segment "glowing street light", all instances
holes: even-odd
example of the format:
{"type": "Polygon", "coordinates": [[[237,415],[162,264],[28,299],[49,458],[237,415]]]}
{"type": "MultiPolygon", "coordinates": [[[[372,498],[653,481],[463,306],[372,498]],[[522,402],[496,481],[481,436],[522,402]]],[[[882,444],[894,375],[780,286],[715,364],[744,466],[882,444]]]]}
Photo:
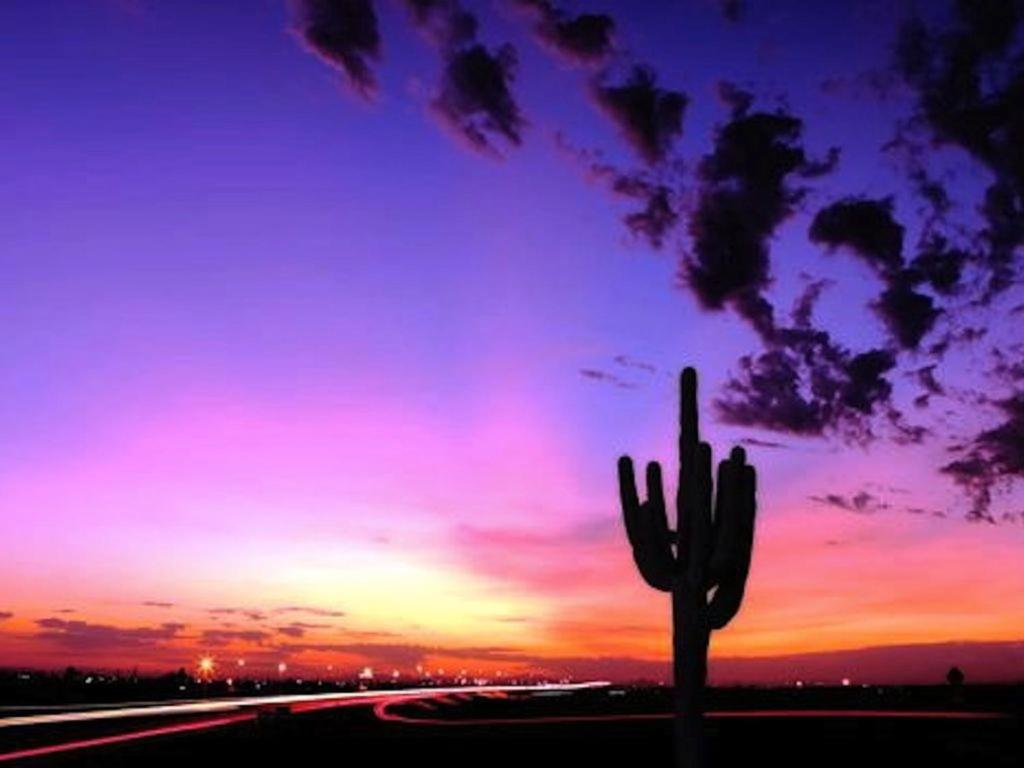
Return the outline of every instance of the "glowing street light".
{"type": "Polygon", "coordinates": [[[215,662],[213,658],[209,656],[202,656],[199,660],[197,665],[199,678],[208,681],[212,679],[215,668],[215,662]]]}

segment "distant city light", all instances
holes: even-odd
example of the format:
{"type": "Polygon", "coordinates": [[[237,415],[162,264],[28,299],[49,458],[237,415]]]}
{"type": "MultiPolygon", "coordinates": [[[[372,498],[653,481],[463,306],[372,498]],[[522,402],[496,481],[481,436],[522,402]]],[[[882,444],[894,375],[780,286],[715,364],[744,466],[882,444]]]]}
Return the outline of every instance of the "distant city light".
{"type": "Polygon", "coordinates": [[[237,660],[237,666],[240,667],[244,667],[245,665],[245,661],[242,657],[237,660]]]}
{"type": "Polygon", "coordinates": [[[284,674],[287,670],[287,664],[284,662],[280,662],[277,667],[277,670],[279,674],[284,674]]]}
{"type": "Polygon", "coordinates": [[[198,670],[198,677],[205,680],[211,679],[215,670],[215,662],[213,658],[209,656],[204,656],[199,659],[197,666],[198,670]]]}
{"type": "Polygon", "coordinates": [[[843,687],[848,687],[851,683],[851,682],[849,678],[843,678],[841,682],[843,687]]]}
{"type": "Polygon", "coordinates": [[[358,678],[362,680],[372,680],[374,677],[374,672],[372,667],[366,666],[358,673],[358,678]]]}

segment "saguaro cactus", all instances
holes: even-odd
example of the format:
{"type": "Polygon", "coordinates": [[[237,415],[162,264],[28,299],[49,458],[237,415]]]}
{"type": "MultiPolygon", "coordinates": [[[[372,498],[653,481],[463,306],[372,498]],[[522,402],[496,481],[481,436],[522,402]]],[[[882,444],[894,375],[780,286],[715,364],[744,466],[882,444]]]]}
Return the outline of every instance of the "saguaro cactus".
{"type": "Polygon", "coordinates": [[[680,768],[704,768],[707,759],[703,720],[708,647],[712,630],[724,628],[739,610],[749,570],[754,533],[756,477],[754,468],[747,464],[743,448],[734,447],[729,458],[718,465],[717,494],[713,494],[711,446],[699,440],[696,372],[688,367],[681,374],[680,453],[676,531],[669,528],[659,463],[649,462],[646,471],[647,499],[639,501],[632,460],[624,455],[618,462],[621,501],[627,534],[639,573],[651,587],[672,594],[676,761],[680,768]]]}

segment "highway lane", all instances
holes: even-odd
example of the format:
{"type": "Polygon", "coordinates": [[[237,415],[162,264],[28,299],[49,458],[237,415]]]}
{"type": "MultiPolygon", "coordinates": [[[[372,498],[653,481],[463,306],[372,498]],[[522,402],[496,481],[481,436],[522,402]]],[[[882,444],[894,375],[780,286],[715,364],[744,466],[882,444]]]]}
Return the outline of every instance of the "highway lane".
{"type": "MultiPolygon", "coordinates": [[[[454,719],[435,716],[410,716],[393,711],[394,706],[409,702],[395,700],[382,700],[374,704],[374,714],[381,721],[423,726],[466,727],[533,725],[670,720],[673,713],[622,713],[602,715],[576,715],[532,716],[497,718],[468,718],[454,719]]],[[[999,712],[962,711],[838,709],[831,710],[815,709],[794,709],[762,710],[764,709],[710,711],[705,714],[710,719],[899,719],[922,720],[999,720],[1012,718],[1010,714],[999,712]]]]}
{"type": "Polygon", "coordinates": [[[71,740],[14,750],[0,754],[0,762],[18,761],[128,742],[142,739],[179,734],[237,724],[256,719],[256,713],[242,713],[158,727],[130,730],[120,733],[97,737],[71,740]]]}
{"type": "Polygon", "coordinates": [[[455,694],[570,692],[607,686],[608,683],[598,681],[585,683],[521,686],[469,686],[401,689],[317,694],[302,694],[187,701],[183,702],[112,705],[99,709],[90,707],[77,710],[13,716],[0,719],[0,734],[11,735],[6,729],[16,729],[13,735],[41,727],[118,720],[126,720],[124,730],[97,736],[61,740],[0,752],[0,763],[75,751],[138,740],[223,727],[255,720],[260,712],[285,707],[293,714],[346,706],[367,705],[384,701],[395,703],[412,699],[441,698],[455,694]],[[152,718],[187,719],[165,725],[150,725],[152,718]],[[141,719],[148,723],[145,727],[138,726],[141,719]]]}

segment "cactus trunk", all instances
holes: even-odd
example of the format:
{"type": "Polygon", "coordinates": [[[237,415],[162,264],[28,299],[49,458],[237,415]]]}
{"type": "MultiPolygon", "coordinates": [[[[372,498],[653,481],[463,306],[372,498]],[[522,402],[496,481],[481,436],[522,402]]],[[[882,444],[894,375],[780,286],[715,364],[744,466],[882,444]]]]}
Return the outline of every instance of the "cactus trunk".
{"type": "Polygon", "coordinates": [[[626,531],[640,575],[653,588],[670,593],[672,602],[676,763],[681,768],[704,768],[708,763],[706,735],[704,729],[704,702],[708,650],[712,630],[723,628],[739,610],[750,565],[756,505],[756,475],[738,446],[718,468],[717,495],[711,479],[711,447],[699,440],[695,371],[686,368],[681,376],[680,461],[676,531],[669,529],[659,464],[651,461],[646,471],[647,499],[641,503],[636,487],[632,460],[625,456],[619,460],[620,493],[626,531]]]}
{"type": "Polygon", "coordinates": [[[675,751],[677,767],[703,766],[707,764],[704,728],[704,694],[707,669],[707,655],[710,637],[706,619],[706,600],[700,592],[685,587],[672,593],[674,709],[675,713],[674,730],[675,751]]]}

